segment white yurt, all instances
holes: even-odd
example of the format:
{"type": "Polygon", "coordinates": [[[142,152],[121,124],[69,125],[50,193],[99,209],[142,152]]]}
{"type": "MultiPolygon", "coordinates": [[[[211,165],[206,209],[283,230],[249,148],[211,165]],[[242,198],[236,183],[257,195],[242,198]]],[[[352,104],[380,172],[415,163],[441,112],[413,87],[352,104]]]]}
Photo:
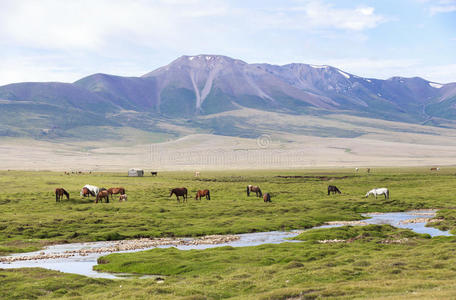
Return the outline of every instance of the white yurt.
{"type": "Polygon", "coordinates": [[[140,177],[144,176],[144,171],[141,169],[133,168],[128,171],[128,176],[131,177],[140,177]]]}

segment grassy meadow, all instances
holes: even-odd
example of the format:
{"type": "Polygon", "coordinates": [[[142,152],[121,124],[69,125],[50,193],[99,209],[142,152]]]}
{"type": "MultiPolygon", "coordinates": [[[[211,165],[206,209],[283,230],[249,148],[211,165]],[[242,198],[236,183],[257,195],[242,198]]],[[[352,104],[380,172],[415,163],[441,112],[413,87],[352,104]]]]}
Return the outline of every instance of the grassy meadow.
{"type": "MultiPolygon", "coordinates": [[[[0,171],[0,254],[35,250],[48,244],[73,242],[171,236],[193,236],[309,228],[329,221],[362,219],[361,213],[401,211],[426,208],[440,208],[438,216],[442,220],[432,226],[452,230],[456,228],[456,194],[456,168],[444,168],[439,172],[431,172],[428,168],[374,169],[368,175],[363,168],[356,174],[352,168],[331,170],[246,171],[202,172],[200,177],[194,177],[193,172],[159,172],[157,177],[130,178],[124,173],[98,173],[68,176],[60,172],[34,172],[0,171]],[[108,188],[119,186],[126,187],[128,202],[93,203],[93,199],[79,197],[79,190],[86,183],[108,188]],[[272,204],[253,196],[247,197],[245,191],[247,184],[259,185],[263,191],[272,194],[272,204]],[[365,192],[376,187],[389,187],[391,194],[389,199],[364,198],[365,192]],[[186,186],[189,191],[188,203],[178,203],[174,196],[169,198],[169,189],[186,186]],[[55,187],[63,187],[70,192],[70,200],[56,203],[54,193],[55,187]],[[211,189],[211,200],[195,201],[196,189],[211,189]],[[335,185],[342,191],[341,195],[327,195],[327,184],[335,185]]],[[[90,278],[40,269],[22,269],[0,270],[0,281],[4,286],[0,298],[114,298],[118,299],[183,298],[194,299],[239,297],[272,299],[299,298],[386,298],[390,297],[425,298],[436,295],[445,298],[456,296],[456,272],[454,256],[456,237],[432,237],[385,225],[381,226],[349,227],[313,230],[297,237],[303,242],[240,248],[225,247],[203,250],[182,251],[174,249],[157,249],[127,254],[113,254],[103,258],[97,268],[104,271],[160,275],[166,280],[162,283],[153,279],[106,280],[90,278]],[[317,239],[351,238],[350,243],[319,244],[317,239]],[[403,243],[383,243],[388,240],[403,240],[403,243]]]]}

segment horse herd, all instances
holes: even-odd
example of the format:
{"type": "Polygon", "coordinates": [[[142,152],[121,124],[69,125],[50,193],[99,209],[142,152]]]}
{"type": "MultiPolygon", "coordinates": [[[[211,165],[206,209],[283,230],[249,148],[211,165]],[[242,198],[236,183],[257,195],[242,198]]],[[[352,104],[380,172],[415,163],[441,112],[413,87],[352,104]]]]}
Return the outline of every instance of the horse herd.
{"type": "MultiPolygon", "coordinates": [[[[102,202],[104,198],[106,203],[109,203],[109,195],[112,201],[114,194],[120,194],[119,201],[126,201],[127,199],[125,188],[121,187],[111,188],[108,189],[104,188],[99,188],[95,186],[86,184],[80,191],[80,196],[85,197],[93,196],[96,197],[95,203],[102,202]]],[[[69,199],[69,193],[63,188],[56,188],[55,190],[56,202],[60,202],[65,195],[68,201],[69,199]]]]}
{"type": "MultiPolygon", "coordinates": [[[[128,200],[125,188],[121,187],[110,188],[108,189],[86,184],[80,191],[80,196],[85,197],[94,196],[96,198],[94,203],[103,202],[103,198],[107,204],[109,202],[109,198],[113,199],[113,195],[119,194],[119,200],[120,202],[128,200]]],[[[259,186],[249,185],[246,188],[247,197],[251,193],[255,193],[256,197],[263,197],[264,202],[271,202],[271,195],[268,193],[263,194],[259,186]]],[[[175,188],[170,191],[169,198],[174,194],[176,197],[178,202],[180,203],[180,197],[183,198],[182,202],[187,202],[188,189],[184,187],[179,188],[175,188]]],[[[377,200],[377,195],[384,195],[385,199],[389,199],[390,194],[388,188],[376,188],[367,192],[365,196],[366,198],[373,194],[377,200]]],[[[64,188],[56,188],[55,190],[56,202],[59,202],[65,195],[68,201],[69,199],[69,194],[64,188]]],[[[202,196],[206,198],[206,200],[210,200],[210,191],[207,189],[203,190],[198,190],[195,197],[195,200],[201,200],[202,196]]],[[[327,194],[341,194],[341,191],[335,185],[329,185],[327,189],[327,194]]]]}

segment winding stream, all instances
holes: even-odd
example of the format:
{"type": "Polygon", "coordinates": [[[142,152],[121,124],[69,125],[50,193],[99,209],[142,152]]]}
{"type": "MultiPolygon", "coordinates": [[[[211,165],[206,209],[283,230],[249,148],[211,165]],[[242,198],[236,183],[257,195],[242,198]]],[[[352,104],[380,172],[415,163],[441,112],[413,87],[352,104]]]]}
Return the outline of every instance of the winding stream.
{"type": "MultiPolygon", "coordinates": [[[[158,247],[159,248],[175,247],[182,250],[199,249],[204,249],[225,246],[240,247],[261,245],[264,244],[274,244],[286,242],[298,242],[300,241],[287,240],[300,234],[302,230],[288,231],[290,232],[276,231],[242,234],[213,239],[215,242],[201,243],[193,242],[197,239],[180,239],[175,245],[171,242],[161,245],[146,247],[130,250],[112,251],[112,247],[116,247],[123,242],[115,241],[81,243],[65,244],[50,246],[43,250],[27,253],[20,253],[9,256],[10,258],[25,259],[29,258],[30,260],[18,260],[10,262],[0,262],[0,268],[8,268],[39,267],[63,272],[83,275],[91,277],[115,279],[116,278],[126,278],[130,274],[115,274],[99,272],[93,270],[93,266],[97,264],[97,259],[101,256],[114,252],[122,253],[142,251],[158,247]],[[30,259],[33,256],[50,257],[54,256],[58,258],[30,259]],[[73,255],[67,257],[66,253],[73,253],[73,255]],[[111,249],[109,252],[105,249],[111,249]]],[[[400,228],[407,228],[419,233],[424,233],[433,236],[451,236],[449,232],[430,227],[425,227],[426,221],[435,216],[436,210],[421,210],[417,211],[386,213],[381,213],[364,214],[371,219],[353,222],[353,225],[380,224],[388,224],[400,228]]],[[[343,222],[332,222],[332,224],[321,226],[317,228],[326,228],[347,225],[343,222]]]]}

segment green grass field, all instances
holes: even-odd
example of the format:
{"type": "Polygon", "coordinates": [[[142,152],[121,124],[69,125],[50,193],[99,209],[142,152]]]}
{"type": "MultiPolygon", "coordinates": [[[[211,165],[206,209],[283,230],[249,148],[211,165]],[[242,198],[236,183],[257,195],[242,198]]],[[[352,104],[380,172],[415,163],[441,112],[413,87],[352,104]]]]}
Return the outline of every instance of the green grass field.
{"type": "MultiPolygon", "coordinates": [[[[455,198],[456,168],[445,168],[438,172],[430,172],[428,168],[374,169],[372,173],[354,173],[353,169],[323,170],[202,172],[201,177],[195,178],[191,172],[162,172],[156,177],[130,178],[118,173],[100,173],[69,176],[54,172],[28,172],[0,171],[0,250],[2,254],[35,250],[47,244],[56,243],[168,236],[190,236],[308,228],[328,221],[361,219],[361,213],[399,211],[421,208],[437,208],[442,221],[432,226],[452,230],[456,227],[455,198]],[[105,187],[123,186],[127,190],[128,202],[97,203],[79,196],[79,190],[85,183],[105,187]],[[245,189],[248,184],[258,184],[264,192],[272,193],[272,203],[265,203],[259,198],[246,196],[245,189]],[[170,188],[183,186],[190,190],[188,203],[184,204],[168,197],[170,188]],[[366,192],[374,187],[388,187],[392,193],[389,200],[362,197],[366,192]],[[56,187],[63,187],[70,192],[71,199],[56,203],[53,191],[56,187]],[[196,189],[211,189],[211,200],[194,201],[196,189]],[[337,185],[343,194],[328,196],[326,190],[328,184],[337,185]],[[279,178],[279,176],[302,176],[297,178],[279,178]]],[[[348,227],[318,230],[298,236],[303,242],[240,248],[223,247],[214,249],[183,251],[172,249],[158,249],[128,254],[112,254],[102,259],[106,263],[97,266],[100,270],[160,275],[166,279],[163,284],[151,279],[104,280],[38,269],[0,270],[0,281],[5,288],[0,292],[0,298],[66,297],[79,299],[94,298],[139,299],[162,298],[183,298],[196,299],[232,297],[282,299],[296,297],[312,299],[320,297],[347,298],[417,297],[426,298],[435,295],[441,298],[456,297],[454,258],[455,237],[431,238],[386,226],[348,227]],[[352,243],[319,244],[315,240],[338,237],[354,239],[352,243]],[[408,241],[401,244],[382,244],[385,239],[404,239],[408,241]]]]}

